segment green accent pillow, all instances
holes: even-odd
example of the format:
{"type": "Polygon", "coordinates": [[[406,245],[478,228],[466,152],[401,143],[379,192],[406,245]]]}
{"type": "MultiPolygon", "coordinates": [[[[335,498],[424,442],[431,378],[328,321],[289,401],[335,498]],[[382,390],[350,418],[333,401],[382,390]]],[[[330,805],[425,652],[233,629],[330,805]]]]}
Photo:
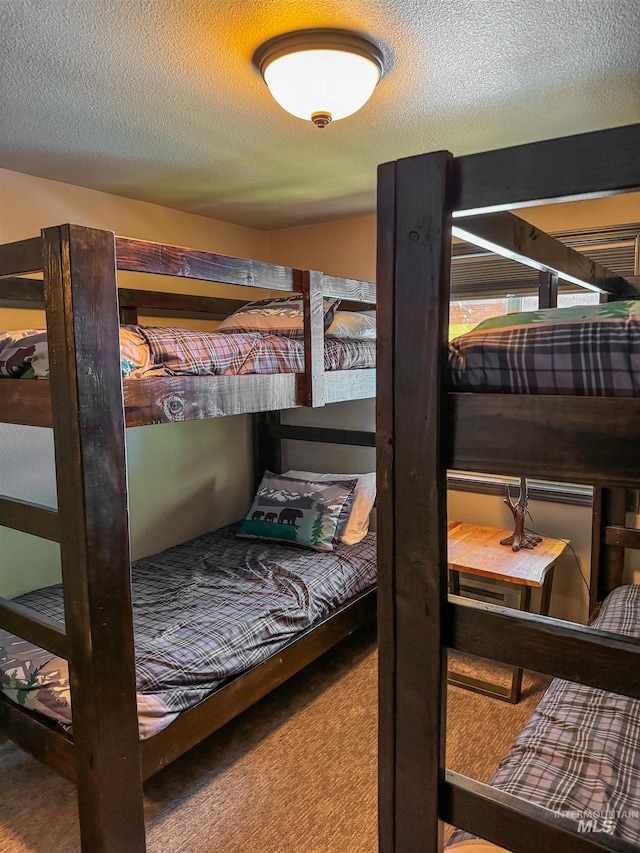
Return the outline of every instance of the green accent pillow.
{"type": "Polygon", "coordinates": [[[280,475],[267,471],[263,477],[247,517],[243,521],[237,536],[245,538],[256,538],[293,544],[319,551],[332,551],[348,519],[358,482],[357,478],[316,482],[302,480],[280,475]]]}
{"type": "Polygon", "coordinates": [[[544,322],[548,323],[555,322],[561,323],[585,320],[603,320],[626,319],[640,316],[640,300],[622,300],[594,305],[573,306],[558,308],[539,309],[534,311],[514,313],[488,318],[474,327],[473,332],[544,322]]]}

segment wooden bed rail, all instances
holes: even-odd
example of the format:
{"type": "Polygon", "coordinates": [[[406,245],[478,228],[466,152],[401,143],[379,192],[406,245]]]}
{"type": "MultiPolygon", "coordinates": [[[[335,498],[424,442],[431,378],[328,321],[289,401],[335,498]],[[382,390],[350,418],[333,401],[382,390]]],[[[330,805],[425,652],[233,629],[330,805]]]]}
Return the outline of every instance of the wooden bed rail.
{"type": "Polygon", "coordinates": [[[518,853],[539,853],[543,851],[561,851],[565,853],[637,853],[637,846],[614,836],[584,830],[578,822],[563,814],[552,811],[452,771],[447,771],[440,790],[440,818],[473,834],[505,847],[515,849],[514,842],[516,838],[518,853]]]}
{"type": "Polygon", "coordinates": [[[640,699],[640,640],[630,638],[546,616],[516,611],[497,605],[449,596],[446,618],[445,642],[451,648],[572,681],[581,683],[607,691],[640,699]]]}

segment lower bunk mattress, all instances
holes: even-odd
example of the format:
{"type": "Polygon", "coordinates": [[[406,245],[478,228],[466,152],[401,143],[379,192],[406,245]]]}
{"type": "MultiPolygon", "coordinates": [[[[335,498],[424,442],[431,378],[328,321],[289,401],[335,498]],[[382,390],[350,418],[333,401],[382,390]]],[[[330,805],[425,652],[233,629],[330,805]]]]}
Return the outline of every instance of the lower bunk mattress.
{"type": "MultiPolygon", "coordinates": [[[[299,635],[328,617],[336,608],[376,584],[376,534],[369,533],[356,545],[337,544],[333,552],[312,552],[291,546],[236,538],[237,525],[231,525],[132,564],[133,619],[135,636],[137,697],[140,738],[147,739],[170,724],[180,712],[196,705],[224,682],[268,658],[299,635]]],[[[0,628],[0,686],[4,694],[18,704],[51,717],[68,730],[72,724],[68,663],[0,628]]],[[[55,585],[20,596],[18,602],[56,620],[63,621],[62,585],[55,585]]]]}
{"type": "MultiPolygon", "coordinates": [[[[524,728],[488,783],[495,788],[551,810],[558,815],[578,821],[585,832],[604,832],[640,846],[640,701],[556,678],[552,683],[524,728]]],[[[592,627],[640,639],[640,584],[615,588],[606,599],[592,627]]],[[[446,850],[473,853],[475,846],[467,833],[455,831],[446,850]]],[[[499,850],[495,846],[479,842],[476,850],[499,850]]]]}

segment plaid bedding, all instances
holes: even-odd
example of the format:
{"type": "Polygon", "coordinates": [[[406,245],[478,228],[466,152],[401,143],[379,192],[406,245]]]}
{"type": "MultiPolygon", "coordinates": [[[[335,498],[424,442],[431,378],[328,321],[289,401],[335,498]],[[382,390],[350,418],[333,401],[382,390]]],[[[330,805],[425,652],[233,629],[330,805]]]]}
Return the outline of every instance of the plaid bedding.
{"type": "Polygon", "coordinates": [[[557,394],[592,396],[640,396],[640,312],[628,316],[585,320],[567,318],[568,309],[554,309],[558,313],[546,312],[547,319],[540,322],[518,322],[518,316],[500,318],[507,323],[496,327],[484,324],[449,343],[449,364],[452,389],[464,391],[502,393],[557,394]]]}
{"type": "MultiPolygon", "coordinates": [[[[284,336],[255,333],[228,334],[221,332],[212,333],[169,327],[139,327],[140,332],[148,342],[154,364],[162,366],[166,374],[173,375],[226,375],[247,374],[304,373],[304,344],[302,340],[284,336]]],[[[327,338],[325,342],[324,366],[327,371],[374,367],[376,340],[354,340],[327,338]]]]}
{"type": "MultiPolygon", "coordinates": [[[[301,339],[257,333],[232,334],[219,332],[212,333],[168,327],[120,326],[122,378],[133,379],[167,375],[218,375],[296,373],[304,373],[304,343],[301,339]]],[[[49,360],[46,333],[43,329],[0,332],[0,377],[19,378],[49,378],[49,360]]],[[[324,364],[327,371],[375,367],[375,340],[326,338],[324,364]]]]}
{"type": "MultiPolygon", "coordinates": [[[[586,831],[601,831],[640,845],[640,701],[557,679],[550,686],[523,730],[489,782],[494,787],[583,823],[586,831]]],[[[618,587],[608,597],[592,627],[640,638],[640,585],[618,587]]],[[[450,844],[472,837],[458,830],[452,836],[450,844]]]]}
{"type": "MultiPolygon", "coordinates": [[[[140,737],[146,739],[168,725],[180,712],[196,704],[227,679],[246,670],[278,651],[299,634],[327,617],[335,608],[376,582],[375,534],[369,534],[357,545],[338,544],[334,552],[320,553],[277,544],[236,538],[236,524],[135,562],[132,568],[133,615],[135,636],[137,691],[140,737]]],[[[66,727],[72,726],[67,662],[0,629],[0,686],[5,695],[22,705],[51,717],[66,727]]],[[[55,585],[18,597],[17,601],[57,620],[63,621],[62,585],[55,585]]]]}

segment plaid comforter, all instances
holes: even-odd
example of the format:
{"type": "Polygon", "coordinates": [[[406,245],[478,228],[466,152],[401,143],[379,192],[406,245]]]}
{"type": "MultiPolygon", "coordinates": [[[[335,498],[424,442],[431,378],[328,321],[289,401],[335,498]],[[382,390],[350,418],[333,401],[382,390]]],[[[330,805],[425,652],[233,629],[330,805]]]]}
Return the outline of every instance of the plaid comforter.
{"type": "MultiPolygon", "coordinates": [[[[376,582],[375,534],[367,534],[361,543],[349,546],[338,543],[335,552],[319,553],[284,545],[236,538],[237,525],[232,525],[133,563],[132,582],[139,725],[142,738],[151,736],[169,724],[179,712],[197,704],[225,680],[252,667],[283,647],[299,634],[320,622],[341,604],[376,582]]],[[[0,629],[0,685],[4,694],[21,705],[50,716],[66,727],[72,726],[67,662],[0,629]]],[[[63,622],[62,585],[55,585],[19,597],[16,601],[63,622]]]]}
{"type": "MultiPolygon", "coordinates": [[[[217,375],[299,373],[304,373],[304,341],[298,338],[257,333],[244,333],[230,334],[219,332],[212,333],[169,327],[139,327],[140,332],[148,343],[154,364],[162,367],[165,373],[171,375],[217,375]]],[[[324,366],[326,371],[375,367],[375,340],[362,340],[325,338],[324,366]]]]}
{"type": "MultiPolygon", "coordinates": [[[[483,323],[479,328],[453,340],[449,346],[449,365],[452,389],[464,391],[501,393],[560,394],[591,396],[640,396],[640,315],[623,318],[584,321],[574,320],[505,325],[498,328],[485,328],[483,323]]],[[[559,318],[565,309],[557,309],[559,318]]]]}
{"type": "MultiPolygon", "coordinates": [[[[226,375],[251,374],[304,373],[304,343],[302,339],[258,333],[240,333],[206,332],[170,327],[146,327],[128,325],[120,328],[121,370],[123,378],[136,379],[167,375],[226,375]]],[[[0,333],[0,377],[19,378],[49,378],[49,359],[46,330],[37,329],[0,333]]],[[[375,339],[353,339],[325,338],[324,366],[327,371],[375,367],[375,339]]]]}
{"type": "MultiPolygon", "coordinates": [[[[554,680],[523,730],[489,782],[491,786],[579,821],[590,831],[602,831],[640,845],[640,701],[561,680],[554,680]]],[[[640,638],[640,585],[618,587],[608,597],[592,627],[640,638]]],[[[450,844],[472,837],[458,830],[451,838],[450,844]]]]}

